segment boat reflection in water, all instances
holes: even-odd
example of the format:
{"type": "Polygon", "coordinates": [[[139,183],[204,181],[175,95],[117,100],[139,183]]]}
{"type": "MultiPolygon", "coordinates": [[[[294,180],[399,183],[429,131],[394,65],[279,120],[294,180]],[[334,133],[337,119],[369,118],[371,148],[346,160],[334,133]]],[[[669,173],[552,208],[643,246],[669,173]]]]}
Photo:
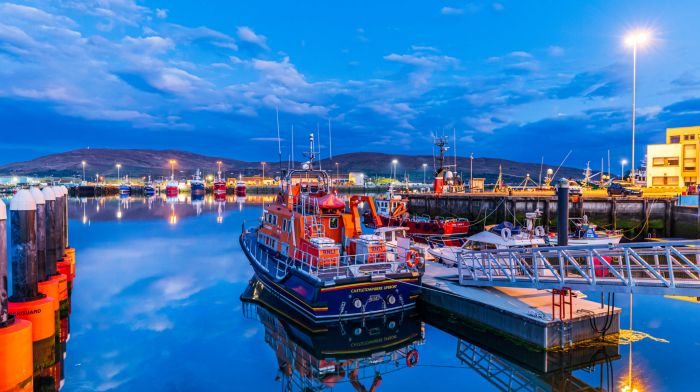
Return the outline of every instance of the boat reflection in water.
{"type": "Polygon", "coordinates": [[[241,297],[245,317],[259,321],[265,327],[265,341],[275,352],[278,364],[278,378],[284,391],[318,391],[333,388],[342,383],[349,383],[356,391],[374,391],[382,383],[382,374],[417,366],[419,359],[418,346],[424,342],[424,327],[415,310],[396,313],[368,319],[340,321],[336,323],[315,324],[279,299],[257,279],[253,278],[241,297]]]}

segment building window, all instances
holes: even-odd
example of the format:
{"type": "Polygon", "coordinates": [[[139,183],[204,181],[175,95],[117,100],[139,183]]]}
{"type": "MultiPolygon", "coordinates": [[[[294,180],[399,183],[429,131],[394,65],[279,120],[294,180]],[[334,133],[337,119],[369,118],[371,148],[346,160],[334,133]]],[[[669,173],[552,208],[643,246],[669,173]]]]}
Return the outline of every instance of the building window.
{"type": "Polygon", "coordinates": [[[678,186],[679,184],[679,177],[674,177],[676,176],[671,177],[665,176],[661,177],[659,176],[655,176],[653,177],[652,178],[652,185],[655,186],[678,186]]]}
{"type": "Polygon", "coordinates": [[[670,144],[675,144],[680,143],[680,136],[670,136],[669,141],[670,144]]]}
{"type": "Polygon", "coordinates": [[[694,158],[685,158],[683,162],[683,171],[694,171],[696,168],[696,159],[694,158]]]}
{"type": "Polygon", "coordinates": [[[654,157],[652,163],[652,165],[656,167],[673,166],[678,166],[679,164],[679,158],[677,157],[654,157]]]}

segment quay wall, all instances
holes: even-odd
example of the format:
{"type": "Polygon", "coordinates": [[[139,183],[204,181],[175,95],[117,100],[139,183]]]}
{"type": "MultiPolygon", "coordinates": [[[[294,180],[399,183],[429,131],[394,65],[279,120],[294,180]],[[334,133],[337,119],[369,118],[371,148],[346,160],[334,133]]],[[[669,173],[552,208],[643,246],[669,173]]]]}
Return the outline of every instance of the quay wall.
{"type": "MultiPolygon", "coordinates": [[[[678,209],[675,198],[604,197],[579,197],[577,201],[569,201],[570,217],[581,217],[586,214],[591,221],[606,229],[621,229],[633,232],[637,240],[643,236],[670,237],[674,236],[692,238],[694,228],[697,236],[697,224],[692,222],[692,215],[696,208],[684,207],[692,211],[678,209]]],[[[538,209],[542,212],[541,224],[549,229],[555,226],[557,213],[557,198],[553,196],[523,196],[464,194],[456,195],[408,194],[408,208],[410,212],[420,215],[469,218],[477,230],[485,225],[500,223],[506,220],[511,221],[524,222],[526,212],[532,212],[538,209]]]]}

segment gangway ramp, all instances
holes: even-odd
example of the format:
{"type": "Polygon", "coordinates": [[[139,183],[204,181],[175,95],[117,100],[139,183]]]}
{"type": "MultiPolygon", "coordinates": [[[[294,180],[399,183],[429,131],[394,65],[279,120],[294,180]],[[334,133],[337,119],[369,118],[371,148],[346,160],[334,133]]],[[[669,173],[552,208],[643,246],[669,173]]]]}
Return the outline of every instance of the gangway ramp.
{"type": "Polygon", "coordinates": [[[496,287],[512,287],[542,289],[554,289],[569,288],[582,291],[625,292],[662,295],[700,296],[700,240],[687,241],[634,243],[604,246],[573,246],[499,249],[478,251],[465,250],[460,253],[457,267],[459,284],[465,286],[496,287]]]}

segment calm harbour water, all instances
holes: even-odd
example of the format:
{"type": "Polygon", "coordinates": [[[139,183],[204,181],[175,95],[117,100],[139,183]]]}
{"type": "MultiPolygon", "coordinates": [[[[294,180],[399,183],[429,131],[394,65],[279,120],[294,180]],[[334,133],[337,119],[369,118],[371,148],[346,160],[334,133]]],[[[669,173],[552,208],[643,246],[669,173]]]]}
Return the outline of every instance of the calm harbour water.
{"type": "MultiPolygon", "coordinates": [[[[194,204],[188,199],[173,200],[136,198],[74,199],[70,202],[70,244],[77,249],[77,271],[72,298],[71,333],[66,362],[64,391],[147,390],[151,391],[240,390],[270,391],[279,390],[368,390],[380,371],[380,391],[434,390],[438,388],[469,390],[507,390],[524,385],[536,385],[543,390],[578,390],[583,386],[620,390],[626,382],[630,364],[629,345],[607,345],[607,356],[593,355],[586,360],[576,359],[576,369],[542,373],[534,363],[541,357],[499,337],[472,330],[443,318],[428,323],[421,315],[373,326],[345,325],[331,331],[341,337],[334,339],[307,332],[303,325],[288,320],[268,308],[241,303],[240,297],[246,290],[253,273],[237,241],[243,221],[254,222],[261,213],[263,199],[253,196],[242,202],[217,203],[210,199],[194,204]],[[314,366],[342,363],[349,372],[314,378],[314,366]],[[357,347],[382,340],[393,342],[384,351],[364,352],[357,347]],[[410,368],[402,355],[414,347],[420,355],[417,365],[410,368]],[[354,383],[351,368],[363,363],[364,367],[354,383]],[[373,339],[351,338],[352,334],[377,334],[373,339]],[[432,324],[453,330],[450,334],[432,324]],[[505,370],[494,377],[497,369],[505,370]]],[[[646,338],[632,345],[632,371],[636,390],[696,390],[697,382],[694,372],[700,351],[700,338],[695,330],[700,324],[700,304],[638,294],[634,299],[634,329],[668,342],[646,338]]],[[[622,326],[628,328],[628,296],[618,294],[616,305],[623,307],[622,326]]]]}

